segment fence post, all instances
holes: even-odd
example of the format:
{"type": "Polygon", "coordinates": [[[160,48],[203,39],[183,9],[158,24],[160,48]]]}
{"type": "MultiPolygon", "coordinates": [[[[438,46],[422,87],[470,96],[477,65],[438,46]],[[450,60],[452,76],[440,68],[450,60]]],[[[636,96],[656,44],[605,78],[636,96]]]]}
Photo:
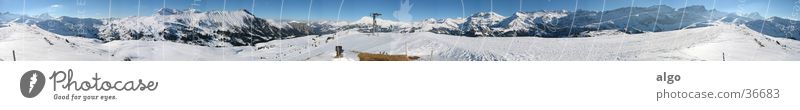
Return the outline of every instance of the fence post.
{"type": "Polygon", "coordinates": [[[13,61],[17,61],[16,60],[15,50],[12,50],[12,55],[13,61]]]}
{"type": "Polygon", "coordinates": [[[722,61],[726,61],[725,54],[723,51],[722,56],[722,61]]]}

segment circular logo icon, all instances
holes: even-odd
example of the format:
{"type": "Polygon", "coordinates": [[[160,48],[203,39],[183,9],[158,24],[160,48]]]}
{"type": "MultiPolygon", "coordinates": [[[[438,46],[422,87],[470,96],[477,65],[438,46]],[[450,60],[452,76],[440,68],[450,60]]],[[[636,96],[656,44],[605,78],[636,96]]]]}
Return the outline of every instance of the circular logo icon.
{"type": "Polygon", "coordinates": [[[38,95],[42,90],[44,86],[45,82],[45,78],[43,73],[34,69],[23,74],[20,81],[20,89],[23,96],[27,98],[32,98],[38,95]]]}

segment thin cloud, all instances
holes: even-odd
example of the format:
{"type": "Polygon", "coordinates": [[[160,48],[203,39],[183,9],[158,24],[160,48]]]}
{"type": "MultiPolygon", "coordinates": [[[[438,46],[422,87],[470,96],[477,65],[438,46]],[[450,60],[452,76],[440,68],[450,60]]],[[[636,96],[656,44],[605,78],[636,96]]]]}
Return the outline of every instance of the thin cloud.
{"type": "Polygon", "coordinates": [[[50,8],[59,8],[63,6],[59,4],[52,4],[54,5],[50,5],[50,8]]]}

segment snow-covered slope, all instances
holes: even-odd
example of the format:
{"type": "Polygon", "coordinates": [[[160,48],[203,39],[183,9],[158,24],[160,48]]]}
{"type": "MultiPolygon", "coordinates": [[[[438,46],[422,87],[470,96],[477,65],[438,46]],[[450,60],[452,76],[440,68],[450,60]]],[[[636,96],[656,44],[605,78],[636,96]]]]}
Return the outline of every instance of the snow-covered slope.
{"type": "Polygon", "coordinates": [[[624,34],[610,35],[586,38],[548,38],[526,37],[509,38],[503,37],[481,38],[463,37],[430,33],[384,33],[377,36],[355,32],[340,33],[335,40],[328,43],[318,42],[314,43],[312,39],[318,39],[334,36],[324,36],[293,39],[264,43],[273,47],[264,51],[271,53],[284,53],[283,60],[333,60],[335,46],[340,45],[350,52],[344,55],[349,59],[357,59],[354,52],[384,53],[401,55],[405,54],[422,57],[422,60],[457,60],[461,61],[508,60],[647,60],[699,60],[722,61],[724,52],[726,60],[800,60],[800,42],[792,40],[761,35],[757,32],[742,26],[719,24],[720,25],[675,31],[637,34],[624,34]]]}
{"type": "MultiPolygon", "coordinates": [[[[18,61],[115,61],[132,60],[136,61],[147,60],[172,61],[180,61],[185,60],[192,61],[215,60],[254,60],[255,58],[239,55],[240,52],[249,48],[241,47],[217,48],[162,41],[122,40],[118,41],[106,42],[90,38],[71,36],[63,36],[52,33],[38,27],[20,24],[16,23],[12,23],[7,27],[0,28],[0,39],[0,49],[3,53],[8,52],[15,51],[18,61]]],[[[0,54],[0,59],[12,59],[12,54],[0,54]]]]}
{"type": "MultiPolygon", "coordinates": [[[[381,53],[418,56],[423,60],[448,60],[471,61],[502,60],[661,60],[701,60],[722,61],[724,52],[724,60],[800,60],[800,41],[762,35],[748,27],[725,24],[667,32],[635,34],[607,34],[602,36],[577,38],[501,37],[478,38],[447,35],[426,32],[410,33],[380,33],[376,36],[352,30],[340,32],[336,34],[308,36],[256,44],[256,46],[230,47],[221,47],[217,48],[162,41],[123,40],[104,43],[98,40],[80,37],[56,35],[37,27],[18,24],[13,24],[7,27],[0,28],[0,33],[8,33],[0,35],[0,51],[5,52],[16,50],[19,61],[37,60],[154,60],[291,60],[295,61],[316,60],[328,61],[335,60],[358,60],[355,52],[381,53]],[[334,46],[343,46],[346,51],[345,58],[334,59],[334,46]]],[[[9,54],[0,54],[1,59],[11,59],[9,54]]]]}
{"type": "Polygon", "coordinates": [[[102,43],[98,40],[79,37],[66,37],[55,34],[34,26],[16,23],[9,23],[7,27],[0,28],[0,40],[0,50],[4,53],[8,52],[10,54],[0,54],[0,58],[5,59],[12,59],[11,51],[15,51],[18,61],[43,61],[66,60],[83,60],[87,61],[102,60],[108,57],[103,56],[110,56],[106,50],[102,49],[102,43]]]}
{"type": "Polygon", "coordinates": [[[722,25],[708,28],[712,35],[714,35],[713,39],[704,42],[700,42],[676,52],[671,52],[664,55],[671,55],[686,56],[694,60],[709,60],[718,61],[723,60],[723,54],[727,61],[736,60],[761,61],[796,61],[800,60],[800,41],[761,34],[756,30],[742,26],[722,25]]]}

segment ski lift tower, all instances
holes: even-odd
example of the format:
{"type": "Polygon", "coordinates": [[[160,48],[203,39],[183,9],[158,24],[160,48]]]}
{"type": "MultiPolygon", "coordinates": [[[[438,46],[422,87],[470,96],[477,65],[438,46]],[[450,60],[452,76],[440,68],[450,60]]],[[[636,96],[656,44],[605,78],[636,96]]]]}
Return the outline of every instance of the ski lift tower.
{"type": "Polygon", "coordinates": [[[379,13],[371,13],[371,17],[373,18],[373,22],[372,33],[374,34],[376,33],[378,28],[377,23],[377,17],[383,15],[379,13]]]}

